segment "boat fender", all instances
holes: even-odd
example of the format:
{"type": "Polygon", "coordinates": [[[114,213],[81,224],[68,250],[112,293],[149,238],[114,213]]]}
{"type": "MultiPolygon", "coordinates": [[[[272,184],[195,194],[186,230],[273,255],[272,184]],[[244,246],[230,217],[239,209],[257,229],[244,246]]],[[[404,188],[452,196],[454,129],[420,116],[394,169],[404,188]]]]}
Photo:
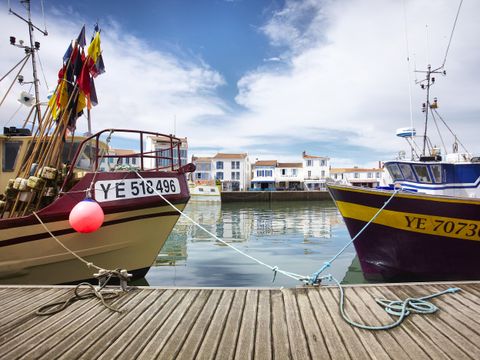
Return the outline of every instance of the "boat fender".
{"type": "Polygon", "coordinates": [[[82,201],[81,201],[74,206],[71,211],[69,217],[69,222],[73,229],[81,233],[88,233],[96,231],[103,223],[104,219],[104,214],[102,209],[100,205],[92,199],[88,198],[82,201]]]}

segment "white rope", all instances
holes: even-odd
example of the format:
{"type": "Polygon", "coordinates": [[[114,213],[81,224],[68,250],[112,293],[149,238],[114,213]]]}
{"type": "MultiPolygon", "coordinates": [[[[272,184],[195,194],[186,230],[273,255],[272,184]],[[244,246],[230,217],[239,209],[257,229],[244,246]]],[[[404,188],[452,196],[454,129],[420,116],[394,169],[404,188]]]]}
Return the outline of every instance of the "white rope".
{"type": "Polygon", "coordinates": [[[269,265],[258,259],[244,252],[232,245],[226,242],[211,232],[194,220],[179,209],[174,205],[145,180],[139,173],[136,169],[135,171],[138,177],[145,181],[145,184],[150,188],[168,204],[182,216],[186,218],[190,221],[195,225],[204,231],[218,241],[250,259],[268,268],[274,272],[274,279],[277,272],[282,274],[286,276],[299,281],[303,281],[309,277],[301,275],[283,270],[279,269],[277,266],[273,266],[269,265]]]}
{"type": "Polygon", "coordinates": [[[98,270],[108,271],[110,271],[97,266],[91,262],[89,262],[84,259],[71,250],[62,243],[46,226],[36,212],[33,212],[34,215],[43,227],[58,244],[62,247],[68,252],[82,262],[88,267],[90,268],[92,267],[98,270]]]}

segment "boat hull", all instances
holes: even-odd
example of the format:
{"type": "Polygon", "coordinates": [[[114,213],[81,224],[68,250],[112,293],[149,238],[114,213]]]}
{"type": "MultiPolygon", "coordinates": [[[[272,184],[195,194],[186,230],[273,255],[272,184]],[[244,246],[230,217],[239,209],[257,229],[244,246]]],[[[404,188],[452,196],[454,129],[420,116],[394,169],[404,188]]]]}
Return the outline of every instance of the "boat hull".
{"type": "MultiPolygon", "coordinates": [[[[354,242],[365,279],[377,281],[419,281],[480,279],[480,268],[477,263],[480,256],[480,203],[479,199],[454,198],[417,194],[397,193],[377,217],[354,242]]],[[[391,196],[393,192],[342,186],[329,186],[330,193],[344,219],[352,239],[378,211],[391,196]]]]}
{"type": "MultiPolygon", "coordinates": [[[[37,214],[45,225],[64,245],[87,261],[106,269],[126,269],[137,277],[143,277],[153,263],[180,215],[158,195],[152,193],[148,196],[111,199],[99,202],[105,214],[105,220],[100,229],[92,233],[84,234],[76,232],[69,224],[68,216],[74,205],[85,198],[85,192],[81,191],[91,183],[93,175],[88,173],[74,188],[37,214]]],[[[57,243],[33,215],[23,217],[0,220],[0,284],[52,284],[71,283],[93,278],[97,270],[82,263],[57,243]]],[[[179,189],[176,193],[164,196],[182,211],[190,197],[184,174],[151,172],[140,173],[145,180],[161,178],[178,181],[179,189]]],[[[136,173],[98,173],[94,180],[94,184],[122,181],[140,181],[136,173]]]]}

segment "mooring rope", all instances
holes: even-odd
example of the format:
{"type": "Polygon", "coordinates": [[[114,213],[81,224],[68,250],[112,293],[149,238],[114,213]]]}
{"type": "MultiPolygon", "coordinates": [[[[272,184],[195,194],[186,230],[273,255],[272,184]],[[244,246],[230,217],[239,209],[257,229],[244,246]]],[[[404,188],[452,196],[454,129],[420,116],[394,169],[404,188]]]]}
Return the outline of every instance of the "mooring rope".
{"type": "Polygon", "coordinates": [[[295,273],[282,270],[277,266],[272,266],[246,253],[234,246],[228,243],[211,232],[193,219],[187,215],[173,204],[164,196],[153,187],[154,186],[149,185],[145,178],[143,178],[137,170],[133,170],[137,175],[140,178],[144,181],[147,186],[151,189],[159,196],[169,205],[182,216],[204,231],[218,241],[244,256],[258,263],[259,264],[268,268],[274,273],[273,277],[273,281],[275,280],[277,272],[286,276],[299,281],[304,281],[309,278],[304,275],[297,274],[295,273]]]}
{"type": "Polygon", "coordinates": [[[337,259],[364,231],[380,214],[390,202],[394,197],[402,188],[396,188],[388,199],[383,205],[376,213],[362,228],[348,243],[344,245],[342,249],[335,254],[330,260],[325,262],[322,267],[309,278],[309,284],[312,285],[317,284],[319,276],[323,271],[331,266],[331,263],[337,259]]]}

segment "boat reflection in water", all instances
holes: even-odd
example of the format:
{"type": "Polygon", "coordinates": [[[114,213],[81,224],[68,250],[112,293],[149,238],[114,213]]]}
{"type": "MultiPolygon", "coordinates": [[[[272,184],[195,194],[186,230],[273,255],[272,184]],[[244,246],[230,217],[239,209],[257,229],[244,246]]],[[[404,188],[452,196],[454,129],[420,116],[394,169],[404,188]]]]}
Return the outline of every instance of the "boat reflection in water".
{"type": "MultiPolygon", "coordinates": [[[[285,202],[263,203],[211,203],[190,202],[185,209],[186,214],[217,236],[250,255],[279,268],[305,275],[310,275],[335,254],[349,239],[348,234],[341,218],[333,202],[285,202]]],[[[273,274],[268,268],[261,266],[214,239],[187,219],[182,217],[175,227],[146,278],[151,285],[174,286],[292,286],[301,285],[296,281],[278,274],[272,285],[273,274]]],[[[331,269],[334,276],[342,279],[355,254],[352,246],[334,264],[331,269]]]]}

